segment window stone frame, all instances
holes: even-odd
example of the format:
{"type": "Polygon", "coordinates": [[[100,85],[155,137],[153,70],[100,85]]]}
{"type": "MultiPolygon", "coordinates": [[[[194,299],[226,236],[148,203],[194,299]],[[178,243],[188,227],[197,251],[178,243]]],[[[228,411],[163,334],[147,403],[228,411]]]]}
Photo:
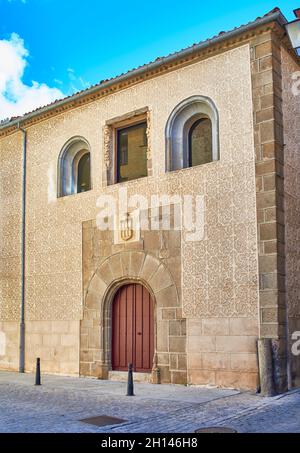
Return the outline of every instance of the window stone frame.
{"type": "MultiPolygon", "coordinates": [[[[77,136],[72,138],[65,144],[60,153],[58,160],[57,183],[57,197],[60,198],[77,194],[78,164],[82,156],[89,153],[91,157],[91,149],[89,144],[85,137],[77,136]]],[[[90,191],[92,188],[92,169],[91,158],[90,161],[90,191]]]]}
{"type": "Polygon", "coordinates": [[[205,118],[209,118],[212,123],[212,161],[219,161],[219,115],[215,103],[209,98],[204,96],[196,95],[184,100],[174,108],[167,122],[165,131],[166,143],[166,172],[176,171],[185,168],[189,168],[189,146],[188,141],[189,131],[192,126],[198,119],[205,118]]]}
{"type": "Polygon", "coordinates": [[[151,110],[147,107],[145,107],[115,118],[107,120],[103,128],[103,185],[104,187],[117,184],[123,184],[126,182],[117,182],[117,142],[116,137],[118,129],[129,127],[144,122],[148,123],[146,132],[147,138],[147,177],[152,176],[152,154],[151,145],[152,115],[151,110]]]}

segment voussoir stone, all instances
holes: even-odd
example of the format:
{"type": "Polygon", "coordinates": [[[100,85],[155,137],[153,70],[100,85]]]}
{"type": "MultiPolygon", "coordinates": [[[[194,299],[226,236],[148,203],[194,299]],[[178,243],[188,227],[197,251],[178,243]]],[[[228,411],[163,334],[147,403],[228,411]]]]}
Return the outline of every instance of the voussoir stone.
{"type": "Polygon", "coordinates": [[[106,290],[108,285],[106,281],[105,281],[99,276],[101,275],[102,277],[102,274],[96,273],[92,279],[90,286],[88,290],[88,294],[90,292],[97,294],[100,298],[104,294],[106,290]]]}
{"type": "Polygon", "coordinates": [[[122,262],[120,254],[116,254],[112,256],[109,259],[110,268],[113,275],[114,279],[118,279],[122,277],[123,277],[124,274],[122,262]]]}
{"type": "Polygon", "coordinates": [[[130,275],[133,277],[139,277],[143,263],[145,258],[145,254],[141,252],[132,252],[130,256],[130,275]]]}
{"type": "Polygon", "coordinates": [[[148,254],[145,258],[142,268],[140,272],[140,277],[144,279],[145,281],[149,281],[155,272],[156,272],[160,265],[160,262],[154,257],[153,256],[148,254]]]}
{"type": "Polygon", "coordinates": [[[106,260],[99,268],[97,272],[97,273],[102,280],[109,286],[114,279],[114,276],[111,269],[110,265],[109,260],[106,260]]]}
{"type": "Polygon", "coordinates": [[[172,279],[169,272],[168,272],[163,264],[161,264],[155,273],[151,278],[149,282],[150,285],[155,294],[156,293],[167,287],[171,286],[173,283],[172,279]]]}

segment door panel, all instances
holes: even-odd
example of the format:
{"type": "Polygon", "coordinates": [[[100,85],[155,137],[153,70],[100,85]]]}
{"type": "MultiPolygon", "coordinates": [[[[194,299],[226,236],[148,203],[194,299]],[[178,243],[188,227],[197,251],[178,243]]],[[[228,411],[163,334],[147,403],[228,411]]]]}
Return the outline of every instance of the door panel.
{"type": "Polygon", "coordinates": [[[128,363],[132,363],[135,371],[140,372],[151,372],[154,352],[154,306],[152,298],[146,288],[138,284],[130,284],[119,289],[114,299],[112,317],[112,366],[113,370],[127,371],[128,367],[128,363]]]}

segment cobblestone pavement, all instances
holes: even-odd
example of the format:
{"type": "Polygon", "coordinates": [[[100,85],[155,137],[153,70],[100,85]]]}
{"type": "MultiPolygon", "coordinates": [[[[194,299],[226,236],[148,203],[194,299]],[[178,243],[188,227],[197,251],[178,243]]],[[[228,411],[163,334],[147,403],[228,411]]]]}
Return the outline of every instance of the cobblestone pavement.
{"type": "Polygon", "coordinates": [[[30,374],[22,375],[16,373],[0,372],[0,433],[48,432],[133,433],[137,432],[148,433],[191,433],[202,427],[213,426],[222,426],[231,427],[240,432],[300,432],[300,389],[272,398],[265,398],[249,393],[242,393],[232,390],[213,389],[167,385],[135,384],[135,397],[126,397],[126,383],[53,376],[43,376],[41,387],[34,386],[34,376],[30,374]],[[126,421],[120,425],[111,425],[102,428],[81,422],[80,420],[101,415],[113,416],[126,421]]]}

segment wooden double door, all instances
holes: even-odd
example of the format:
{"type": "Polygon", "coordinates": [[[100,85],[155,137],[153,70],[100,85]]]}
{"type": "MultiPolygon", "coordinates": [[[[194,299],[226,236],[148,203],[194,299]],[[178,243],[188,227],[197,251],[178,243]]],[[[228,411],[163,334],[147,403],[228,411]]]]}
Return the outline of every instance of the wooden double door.
{"type": "Polygon", "coordinates": [[[139,284],[129,284],[120,288],[116,294],[113,302],[112,313],[112,370],[127,371],[129,363],[132,363],[134,371],[139,372],[150,372],[153,366],[154,344],[154,304],[151,295],[145,287],[139,284]]]}

